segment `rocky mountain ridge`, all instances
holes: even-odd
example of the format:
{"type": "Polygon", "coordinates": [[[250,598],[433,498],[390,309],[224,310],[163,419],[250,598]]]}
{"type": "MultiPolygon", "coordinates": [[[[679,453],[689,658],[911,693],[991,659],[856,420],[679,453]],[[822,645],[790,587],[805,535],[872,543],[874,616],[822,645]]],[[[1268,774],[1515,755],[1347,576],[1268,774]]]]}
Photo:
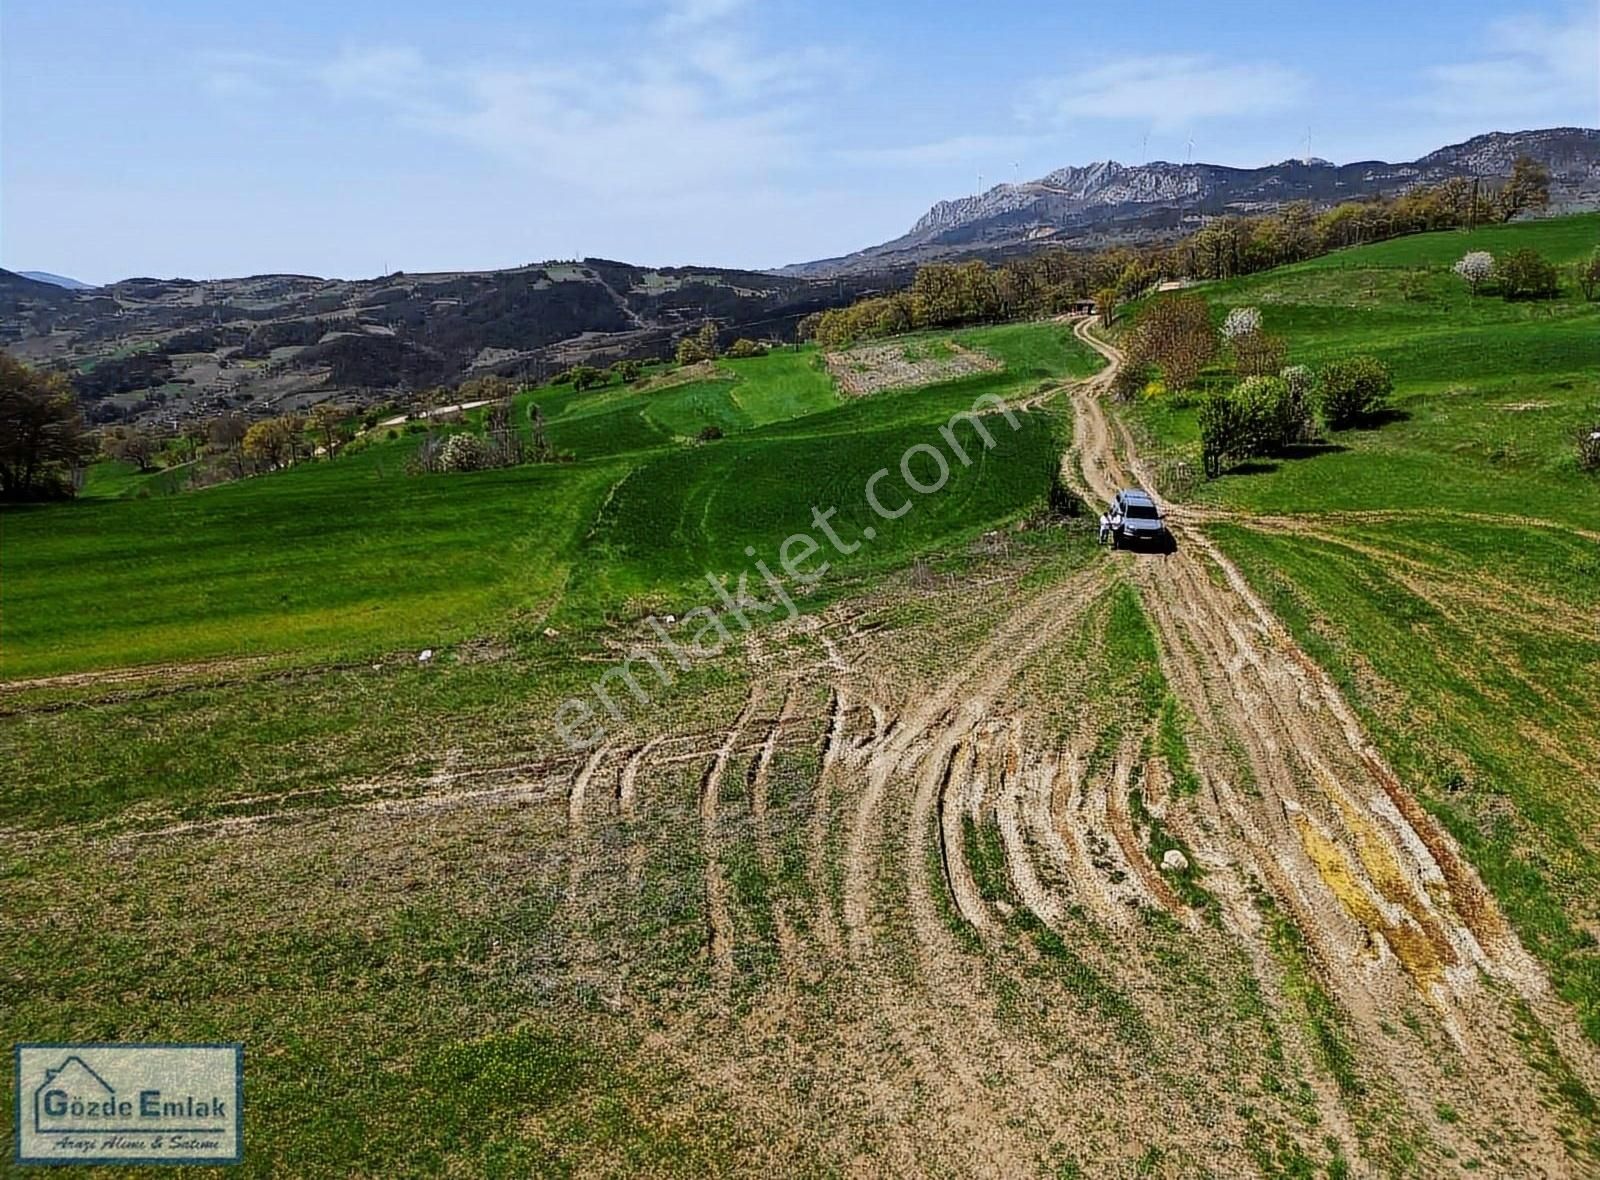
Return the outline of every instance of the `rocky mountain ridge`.
{"type": "Polygon", "coordinates": [[[1169,237],[1224,213],[1258,213],[1301,199],[1320,205],[1393,193],[1459,176],[1497,179],[1509,174],[1517,156],[1528,155],[1551,168],[1553,206],[1558,210],[1600,207],[1600,129],[1555,128],[1511,133],[1495,132],[1445,147],[1410,162],[1359,161],[1338,166],[1322,159],[1290,160],[1256,169],[1159,161],[1137,166],[1108,161],[1058,169],[1034,181],[997,185],[982,193],[938,202],[900,238],[846,256],[785,267],[780,273],[814,276],[847,274],[955,257],[1001,255],[1054,242],[1086,246],[1169,237]]]}

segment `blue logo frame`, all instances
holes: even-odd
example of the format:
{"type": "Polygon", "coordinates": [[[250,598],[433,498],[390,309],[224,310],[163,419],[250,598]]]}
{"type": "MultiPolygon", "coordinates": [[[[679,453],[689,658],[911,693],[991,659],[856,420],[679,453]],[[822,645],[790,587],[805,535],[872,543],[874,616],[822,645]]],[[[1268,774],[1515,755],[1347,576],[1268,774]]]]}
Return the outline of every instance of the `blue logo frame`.
{"type": "MultiPolygon", "coordinates": [[[[223,1166],[237,1165],[243,1161],[244,1093],[244,1045],[238,1042],[21,1042],[14,1045],[13,1059],[15,1104],[14,1161],[19,1166],[121,1165],[125,1166],[178,1165],[223,1166]],[[109,1127],[80,1132],[68,1132],[38,1127],[37,1095],[23,1094],[23,1056],[25,1050],[58,1050],[65,1054],[61,1068],[74,1060],[110,1094],[113,1088],[74,1052],[85,1050],[137,1051],[143,1049],[180,1050],[188,1049],[225,1050],[233,1052],[234,1078],[233,1151],[231,1155],[181,1156],[156,1155],[128,1156],[50,1156],[29,1155],[24,1152],[25,1106],[34,1122],[34,1134],[151,1134],[150,1128],[109,1127]]],[[[160,1134],[225,1133],[226,1128],[202,1127],[162,1128],[160,1134]]]]}

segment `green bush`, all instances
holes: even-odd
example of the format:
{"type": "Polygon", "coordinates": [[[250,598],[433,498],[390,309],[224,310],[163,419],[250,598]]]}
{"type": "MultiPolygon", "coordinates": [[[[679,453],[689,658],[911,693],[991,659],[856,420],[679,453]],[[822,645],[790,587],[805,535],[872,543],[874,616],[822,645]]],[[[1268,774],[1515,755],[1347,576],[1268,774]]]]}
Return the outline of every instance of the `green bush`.
{"type": "Polygon", "coordinates": [[[1526,247],[1496,261],[1501,295],[1507,299],[1532,299],[1555,298],[1559,293],[1559,280],[1556,267],[1535,250],[1526,247]]]}
{"type": "Polygon", "coordinates": [[[1238,405],[1240,433],[1236,453],[1241,456],[1265,455],[1280,451],[1287,441],[1285,420],[1289,386],[1282,378],[1255,376],[1246,379],[1237,386],[1232,395],[1238,405]]]}
{"type": "Polygon", "coordinates": [[[1229,460],[1281,453],[1285,448],[1308,439],[1313,431],[1307,395],[1309,376],[1304,369],[1289,369],[1280,377],[1257,376],[1244,380],[1231,391],[1214,390],[1200,403],[1199,416],[1203,464],[1208,478],[1215,478],[1229,460]]]}
{"type": "Polygon", "coordinates": [[[1204,470],[1207,478],[1216,478],[1228,460],[1243,457],[1242,445],[1247,433],[1241,403],[1231,392],[1212,389],[1199,404],[1198,417],[1204,470]]]}
{"type": "Polygon", "coordinates": [[[1310,369],[1303,365],[1295,365],[1284,369],[1281,374],[1286,387],[1283,412],[1285,420],[1285,442],[1290,444],[1311,442],[1316,433],[1312,407],[1315,389],[1315,379],[1310,369]]]}
{"type": "Polygon", "coordinates": [[[1363,355],[1331,363],[1324,368],[1318,378],[1319,407],[1324,421],[1329,429],[1343,429],[1357,424],[1386,408],[1393,390],[1393,380],[1387,367],[1375,358],[1363,355]]]}

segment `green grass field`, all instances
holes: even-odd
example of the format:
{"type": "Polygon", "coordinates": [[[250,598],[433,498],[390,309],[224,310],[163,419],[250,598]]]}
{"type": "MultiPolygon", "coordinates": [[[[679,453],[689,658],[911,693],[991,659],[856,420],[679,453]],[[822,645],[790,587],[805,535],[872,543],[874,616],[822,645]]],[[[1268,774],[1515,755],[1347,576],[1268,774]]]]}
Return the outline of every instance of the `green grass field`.
{"type": "MultiPolygon", "coordinates": [[[[986,392],[1010,399],[1033,391],[1039,381],[1090,371],[1096,362],[1059,324],[975,328],[960,338],[1005,360],[1004,372],[842,404],[812,350],[779,350],[765,357],[723,362],[729,376],[643,391],[619,387],[580,392],[557,387],[523,396],[539,402],[552,443],[574,461],[467,475],[408,476],[404,464],[418,437],[405,433],[330,463],[313,463],[203,491],[129,496],[163,478],[111,464],[94,469],[89,486],[101,494],[76,503],[11,512],[5,518],[3,675],[15,679],[115,666],[268,655],[294,662],[346,662],[379,653],[447,645],[478,634],[525,635],[536,619],[582,628],[644,599],[692,607],[708,592],[703,575],[751,569],[747,545],[771,562],[785,536],[812,527],[812,508],[839,507],[842,534],[855,535],[873,519],[862,495],[866,479],[916,442],[941,442],[936,428],[986,392]],[[720,425],[727,437],[704,445],[692,440],[704,425],[720,425]]],[[[954,463],[950,483],[849,558],[838,557],[836,576],[893,567],[924,551],[1023,513],[1041,498],[1049,456],[1060,446],[1053,415],[1035,411],[1014,432],[1002,426],[992,452],[975,443],[971,467],[954,463]]]]}
{"type": "MultiPolygon", "coordinates": [[[[0,516],[0,674],[7,679],[193,661],[182,671],[10,690],[0,702],[0,865],[11,919],[0,924],[0,1030],[19,1040],[244,1040],[249,1088],[245,1175],[700,1175],[752,1171],[783,1152],[794,1175],[893,1173],[879,1110],[902,1111],[901,1139],[950,1151],[944,1108],[919,1090],[1011,1113],[996,1141],[1036,1135],[1056,1175],[1147,1174],[1353,1175],[1313,1084],[1340,1094],[1373,1175],[1514,1174],[1520,1140],[1486,1137],[1449,1161],[1429,1143],[1434,1121],[1390,1092],[1290,914],[1258,899],[1270,963],[1252,962],[1221,918],[1231,876],[1196,857],[1169,884],[1200,917],[1192,930],[1153,910],[1119,927],[1100,926],[1071,890],[1055,927],[1024,905],[997,813],[958,824],[977,890],[1001,920],[981,937],[955,909],[931,834],[945,814],[941,783],[907,769],[876,819],[882,848],[862,871],[866,924],[839,930],[869,778],[861,763],[825,781],[835,705],[870,683],[899,727],[948,676],[978,677],[938,705],[957,718],[977,700],[1034,710],[1044,750],[1093,734],[1085,759],[1106,772],[1126,738],[1166,763],[1170,794],[1135,766],[1128,817],[1148,859],[1204,847],[1207,751],[1130,576],[1139,557],[1096,549],[1087,526],[1008,533],[992,550],[978,534],[1034,510],[1065,440],[1061,408],[1034,409],[893,524],[869,513],[862,485],[886,466],[885,501],[905,499],[898,458],[985,392],[1014,400],[1099,367],[1061,325],[1026,323],[952,334],[1006,362],[1003,372],[843,401],[809,350],[783,350],[680,385],[531,391],[566,462],[466,475],[406,475],[416,434],[209,491],[168,493],[124,466],[95,468],[90,499],[0,516]],[[835,630],[774,635],[696,664],[618,731],[583,813],[572,804],[583,759],[561,748],[547,722],[637,635],[640,614],[698,606],[705,572],[743,571],[829,506],[841,536],[881,533],[831,570],[807,606],[839,600],[835,630]],[[736,947],[725,984],[708,949],[709,859],[718,856],[736,947]],[[1057,1072],[1090,1134],[1029,1126],[1038,1079],[1057,1072]],[[623,765],[660,737],[633,814],[623,808],[623,765]],[[1075,611],[1030,613],[1080,577],[1107,578],[1075,611]],[[758,739],[790,709],[798,727],[759,776],[758,739]],[[1205,1167],[1200,1128],[1242,1146],[1229,1171],[1205,1167]],[[721,803],[707,819],[708,760],[729,725],[721,803]]],[[[1308,456],[1257,463],[1196,490],[1205,528],[1343,692],[1406,785],[1449,828],[1592,1038],[1600,1041],[1600,824],[1593,811],[1600,734],[1600,481],[1575,470],[1565,437],[1600,397],[1596,307],[1471,301],[1445,268],[1479,243],[1578,257],[1600,230],[1595,217],[1397,241],[1202,290],[1221,310],[1251,302],[1302,362],[1373,350],[1396,368],[1399,416],[1308,456]],[[1427,300],[1403,298],[1396,269],[1420,269],[1427,300]]],[[[1377,1033],[1402,1067],[1463,1062],[1422,997],[1377,1033]]],[[[1192,410],[1167,399],[1121,408],[1157,462],[1193,456],[1192,410]]],[[[1531,1019],[1526,1056],[1546,1063],[1551,1104],[1594,1118],[1591,1094],[1531,1019]]],[[[856,698],[845,744],[873,736],[871,709],[856,698]]],[[[1005,729],[984,738],[998,800],[1005,729]]],[[[907,348],[937,349],[950,333],[908,338],[907,348]]]]}

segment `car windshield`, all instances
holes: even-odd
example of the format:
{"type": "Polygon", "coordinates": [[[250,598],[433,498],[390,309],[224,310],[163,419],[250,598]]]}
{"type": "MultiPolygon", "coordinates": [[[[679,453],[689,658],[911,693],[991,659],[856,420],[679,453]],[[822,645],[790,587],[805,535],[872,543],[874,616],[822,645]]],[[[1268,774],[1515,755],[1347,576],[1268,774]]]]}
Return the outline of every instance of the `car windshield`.
{"type": "Polygon", "coordinates": [[[1130,519],[1151,520],[1159,519],[1158,511],[1153,505],[1129,504],[1126,508],[1126,514],[1130,519]]]}

